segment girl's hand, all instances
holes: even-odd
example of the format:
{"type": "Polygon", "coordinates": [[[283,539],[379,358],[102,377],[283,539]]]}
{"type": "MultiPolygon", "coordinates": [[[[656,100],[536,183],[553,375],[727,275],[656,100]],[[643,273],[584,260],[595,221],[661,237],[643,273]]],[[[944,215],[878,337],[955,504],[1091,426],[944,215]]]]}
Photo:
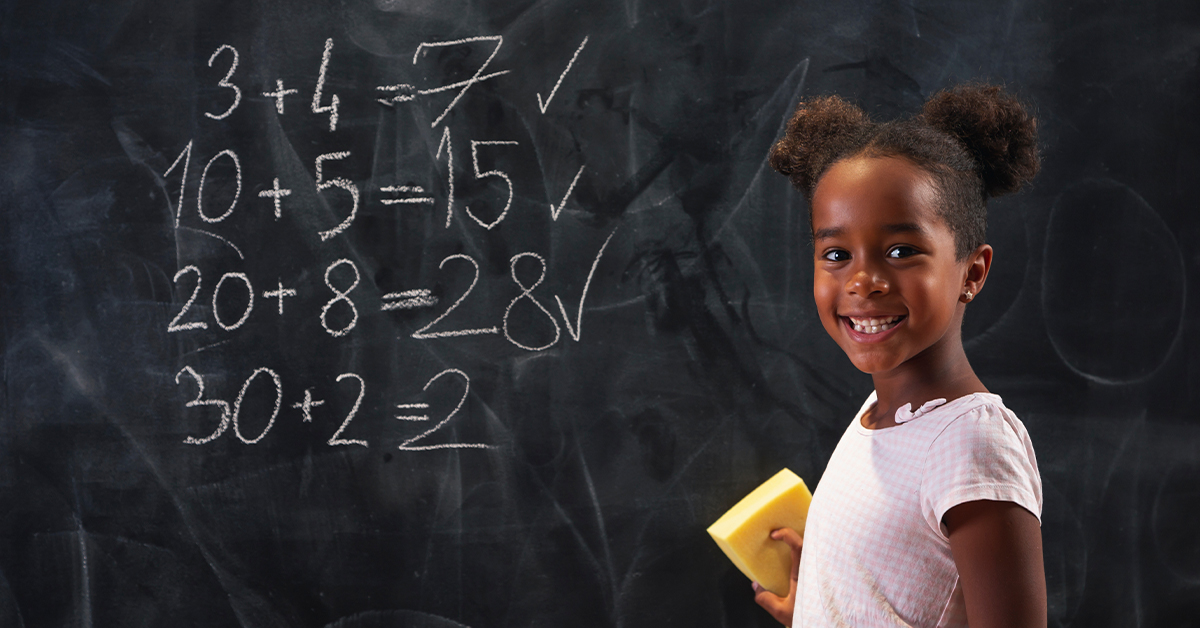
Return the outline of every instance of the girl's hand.
{"type": "Polygon", "coordinates": [[[791,626],[793,618],[797,588],[798,572],[802,550],[803,540],[795,531],[789,528],[781,528],[774,531],[770,535],[772,539],[786,543],[791,548],[791,570],[789,591],[787,597],[781,597],[762,587],[756,581],[752,585],[755,591],[755,601],[772,615],[778,621],[785,626],[791,626]]]}

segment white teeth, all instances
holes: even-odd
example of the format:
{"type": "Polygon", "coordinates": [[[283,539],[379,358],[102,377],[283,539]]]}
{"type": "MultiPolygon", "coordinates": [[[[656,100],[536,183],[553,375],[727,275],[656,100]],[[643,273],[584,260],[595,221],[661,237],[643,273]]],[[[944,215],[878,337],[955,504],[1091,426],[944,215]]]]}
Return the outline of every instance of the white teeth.
{"type": "Polygon", "coordinates": [[[850,318],[853,327],[857,332],[865,334],[874,334],[889,330],[894,327],[902,317],[900,316],[891,316],[879,318],[850,318]]]}

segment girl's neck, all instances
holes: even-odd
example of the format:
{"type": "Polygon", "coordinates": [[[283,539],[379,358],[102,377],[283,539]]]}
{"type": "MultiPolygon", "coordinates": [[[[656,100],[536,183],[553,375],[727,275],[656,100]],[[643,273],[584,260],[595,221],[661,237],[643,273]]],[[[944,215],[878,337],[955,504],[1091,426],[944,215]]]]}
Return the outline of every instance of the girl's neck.
{"type": "Polygon", "coordinates": [[[959,338],[955,338],[956,342],[941,343],[914,357],[892,371],[872,374],[878,402],[862,417],[862,424],[869,429],[878,429],[895,426],[895,414],[897,409],[909,403],[914,411],[927,401],[940,398],[951,400],[974,393],[989,392],[976,375],[968,361],[959,338]]]}

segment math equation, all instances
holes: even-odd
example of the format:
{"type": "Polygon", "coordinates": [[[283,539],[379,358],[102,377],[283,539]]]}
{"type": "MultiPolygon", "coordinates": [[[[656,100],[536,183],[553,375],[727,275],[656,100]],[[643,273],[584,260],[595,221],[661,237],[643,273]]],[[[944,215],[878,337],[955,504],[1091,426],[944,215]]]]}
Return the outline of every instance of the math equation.
{"type": "MultiPolygon", "coordinates": [[[[595,246],[572,259],[549,259],[545,251],[518,250],[499,258],[460,251],[428,260],[457,289],[438,292],[432,285],[410,285],[383,291],[355,258],[339,253],[338,242],[353,237],[363,215],[379,211],[427,212],[440,229],[487,236],[511,218],[516,204],[514,175],[496,164],[496,156],[520,147],[522,139],[461,139],[450,115],[484,85],[511,74],[494,63],[505,41],[500,35],[419,43],[403,63],[420,64],[430,53],[456,51],[477,60],[468,77],[439,84],[393,83],[363,86],[336,80],[337,41],[327,37],[311,79],[302,84],[271,76],[245,77],[243,53],[231,44],[220,44],[207,58],[207,67],[222,77],[204,89],[218,105],[204,113],[195,136],[158,152],[173,156],[161,175],[175,231],[214,242],[228,261],[215,265],[181,258],[173,277],[175,296],[165,331],[173,335],[205,335],[208,351],[237,351],[240,331],[257,321],[284,327],[297,339],[316,333],[345,342],[378,342],[378,338],[355,338],[367,317],[419,316],[414,328],[387,340],[395,343],[478,342],[480,337],[496,336],[521,352],[543,352],[564,342],[582,340],[588,292],[619,227],[607,227],[595,246]],[[435,168],[444,179],[378,184],[375,177],[349,177],[350,164],[373,148],[344,138],[347,105],[364,101],[385,111],[396,111],[425,100],[428,132],[436,141],[435,168]],[[237,147],[208,145],[201,125],[234,122],[251,101],[280,117],[315,116],[320,122],[319,153],[299,171],[290,167],[255,178],[237,147]],[[246,238],[279,238],[282,232],[299,239],[293,246],[331,253],[315,268],[277,264],[268,272],[254,262],[259,246],[246,238]],[[294,221],[292,230],[247,234],[242,230],[221,230],[222,225],[249,211],[276,225],[294,221]],[[464,178],[494,196],[483,208],[454,197],[464,178]],[[576,273],[574,295],[552,289],[546,279],[550,272],[576,273]],[[315,197],[331,217],[323,225],[293,208],[315,197]],[[479,298],[477,288],[491,282],[490,294],[506,294],[503,300],[479,298]]],[[[328,401],[311,386],[290,384],[275,363],[250,366],[242,373],[225,372],[219,392],[210,373],[185,361],[174,377],[193,429],[181,442],[198,447],[231,437],[248,446],[269,442],[283,415],[304,423],[329,424],[326,446],[370,448],[371,440],[355,435],[357,422],[376,418],[395,422],[400,451],[492,448],[494,444],[446,438],[472,394],[472,381],[465,369],[451,364],[418,382],[372,381],[366,373],[332,372],[323,390],[333,391],[350,406],[332,416],[328,401]],[[422,396],[435,387],[457,398],[453,407],[435,408],[422,396]],[[390,408],[385,417],[362,416],[368,394],[390,399],[372,406],[390,408]]],[[[551,110],[588,43],[586,35],[528,102],[539,117],[551,110]]],[[[537,206],[555,225],[588,171],[580,162],[570,176],[544,185],[554,200],[537,206]]]]}

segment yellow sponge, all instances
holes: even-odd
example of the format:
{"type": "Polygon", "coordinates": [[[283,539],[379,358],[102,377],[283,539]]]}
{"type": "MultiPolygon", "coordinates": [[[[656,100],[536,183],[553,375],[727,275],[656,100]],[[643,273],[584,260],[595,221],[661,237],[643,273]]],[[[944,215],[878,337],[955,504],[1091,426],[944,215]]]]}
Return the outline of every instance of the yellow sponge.
{"type": "Polygon", "coordinates": [[[769,535],[773,530],[783,527],[791,528],[803,537],[808,509],[812,496],[804,481],[791,471],[785,468],[747,495],[706,530],[722,550],[746,576],[777,595],[787,596],[790,586],[791,550],[784,542],[771,539],[769,535]]]}

